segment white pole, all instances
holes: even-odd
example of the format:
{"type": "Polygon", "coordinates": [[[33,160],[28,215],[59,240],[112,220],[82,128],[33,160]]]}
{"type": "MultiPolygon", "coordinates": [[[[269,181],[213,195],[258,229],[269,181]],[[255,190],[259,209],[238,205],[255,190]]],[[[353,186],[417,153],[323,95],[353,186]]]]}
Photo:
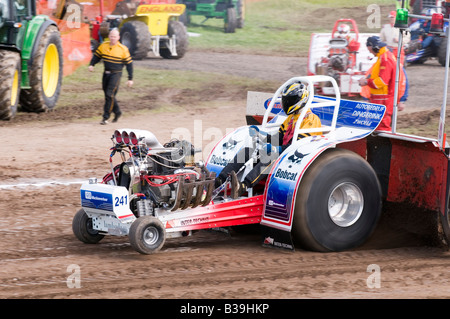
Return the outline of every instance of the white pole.
{"type": "Polygon", "coordinates": [[[448,86],[449,64],[450,43],[449,36],[449,27],[447,27],[446,34],[447,41],[446,56],[445,70],[444,89],[444,95],[442,104],[441,109],[439,126],[438,139],[439,145],[441,149],[442,150],[445,146],[444,144],[443,146],[444,140],[444,136],[445,120],[446,114],[447,92],[448,86]]]}
{"type": "Polygon", "coordinates": [[[395,81],[394,102],[392,118],[391,123],[392,121],[392,133],[396,133],[397,116],[398,102],[397,104],[398,96],[399,78],[400,72],[401,54],[403,38],[403,33],[401,29],[400,28],[399,33],[398,49],[397,54],[396,75],[395,81]]]}

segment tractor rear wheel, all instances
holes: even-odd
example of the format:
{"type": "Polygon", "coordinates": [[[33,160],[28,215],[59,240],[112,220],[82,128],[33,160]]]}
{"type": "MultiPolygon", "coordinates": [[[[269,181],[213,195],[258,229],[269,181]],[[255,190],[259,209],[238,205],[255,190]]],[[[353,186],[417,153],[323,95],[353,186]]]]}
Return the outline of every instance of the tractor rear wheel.
{"type": "Polygon", "coordinates": [[[89,244],[95,244],[104,238],[104,235],[98,233],[98,231],[93,229],[92,224],[92,219],[85,213],[84,209],[80,209],[75,215],[72,222],[72,229],[74,234],[81,242],[89,244]]]}
{"type": "Polygon", "coordinates": [[[224,29],[225,33],[234,33],[237,25],[237,16],[236,9],[232,7],[231,7],[227,9],[227,15],[225,21],[224,29]]]}
{"type": "Polygon", "coordinates": [[[161,249],[165,242],[165,230],[164,226],[160,220],[152,216],[141,216],[132,223],[129,232],[129,238],[131,246],[138,252],[142,254],[151,254],[161,249]]]}
{"type": "Polygon", "coordinates": [[[176,56],[172,55],[167,45],[167,41],[163,42],[161,40],[160,47],[160,54],[163,58],[170,59],[178,59],[182,58],[185,54],[187,50],[189,41],[188,40],[188,36],[187,31],[185,26],[182,22],[175,20],[170,20],[168,26],[168,34],[169,38],[173,38],[175,35],[176,43],[176,48],[177,54],[176,56]]]}
{"type": "Polygon", "coordinates": [[[0,59],[2,62],[0,69],[0,81],[1,85],[0,90],[0,120],[10,120],[16,115],[19,99],[21,80],[21,60],[20,53],[6,50],[0,50],[0,59]]]}
{"type": "Polygon", "coordinates": [[[123,45],[127,46],[131,55],[133,59],[137,60],[141,60],[147,57],[148,53],[151,48],[151,35],[147,25],[141,21],[130,21],[125,23],[120,30],[120,38],[123,45]]]}
{"type": "Polygon", "coordinates": [[[381,213],[381,188],[376,174],[370,165],[358,155],[345,149],[329,149],[318,158],[307,171],[302,179],[297,193],[293,226],[294,239],[305,249],[324,252],[329,251],[340,251],[350,249],[360,245],[372,234],[381,213]]]}
{"type": "Polygon", "coordinates": [[[58,101],[61,89],[63,73],[63,54],[62,43],[60,33],[56,26],[50,24],[39,39],[36,39],[37,43],[37,48],[32,58],[31,65],[29,69],[30,89],[22,89],[20,96],[20,103],[23,110],[31,112],[42,112],[53,109],[58,101]]]}
{"type": "Polygon", "coordinates": [[[245,17],[245,5],[244,0],[238,0],[236,5],[237,9],[237,23],[236,27],[238,28],[242,28],[244,27],[245,17]]]}

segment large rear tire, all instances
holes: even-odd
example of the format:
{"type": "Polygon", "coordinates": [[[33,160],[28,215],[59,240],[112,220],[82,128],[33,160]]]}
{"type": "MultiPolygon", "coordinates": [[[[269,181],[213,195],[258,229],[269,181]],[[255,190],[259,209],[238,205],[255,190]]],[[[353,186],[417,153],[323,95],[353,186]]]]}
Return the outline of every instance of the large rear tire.
{"type": "Polygon", "coordinates": [[[177,55],[175,56],[171,54],[170,50],[166,46],[168,41],[160,41],[160,54],[163,58],[170,59],[179,59],[183,57],[187,51],[189,41],[188,38],[187,30],[185,26],[182,22],[175,20],[170,20],[168,26],[168,35],[171,39],[175,34],[176,43],[176,47],[177,55]]]}
{"type": "Polygon", "coordinates": [[[129,239],[132,247],[138,252],[142,254],[152,254],[161,249],[165,242],[166,235],[165,234],[165,228],[160,220],[152,216],[141,216],[133,222],[130,228],[129,235],[129,239]]]}
{"type": "Polygon", "coordinates": [[[228,8],[227,9],[227,15],[225,21],[224,28],[224,32],[227,33],[234,33],[237,25],[237,16],[236,9],[232,7],[228,8]]]}
{"type": "Polygon", "coordinates": [[[131,55],[133,59],[137,60],[141,60],[147,57],[148,53],[151,48],[151,35],[147,25],[141,21],[130,21],[125,23],[120,30],[120,38],[123,45],[127,46],[131,55]]]}
{"type": "Polygon", "coordinates": [[[92,219],[85,213],[84,209],[80,209],[75,215],[72,222],[72,229],[74,234],[81,242],[89,244],[95,244],[104,238],[104,235],[98,233],[98,231],[93,229],[92,224],[92,219]]]}
{"type": "Polygon", "coordinates": [[[242,28],[244,27],[245,19],[245,5],[244,0],[238,0],[236,5],[237,11],[237,20],[236,27],[238,28],[242,28]]]}
{"type": "Polygon", "coordinates": [[[361,245],[372,233],[376,226],[381,213],[381,188],[376,174],[370,165],[358,155],[345,149],[329,149],[318,158],[307,171],[300,184],[296,199],[293,227],[294,240],[305,249],[322,252],[347,250],[361,245]]]}
{"type": "Polygon", "coordinates": [[[30,89],[22,89],[20,96],[20,103],[23,110],[31,112],[43,112],[54,108],[59,98],[63,75],[63,55],[62,42],[59,30],[53,25],[50,24],[39,39],[36,39],[37,43],[37,48],[33,56],[31,65],[29,69],[30,89]]]}
{"type": "Polygon", "coordinates": [[[21,60],[20,53],[6,50],[0,50],[0,59],[2,63],[0,67],[0,120],[10,120],[16,115],[19,99],[21,80],[21,60]]]}

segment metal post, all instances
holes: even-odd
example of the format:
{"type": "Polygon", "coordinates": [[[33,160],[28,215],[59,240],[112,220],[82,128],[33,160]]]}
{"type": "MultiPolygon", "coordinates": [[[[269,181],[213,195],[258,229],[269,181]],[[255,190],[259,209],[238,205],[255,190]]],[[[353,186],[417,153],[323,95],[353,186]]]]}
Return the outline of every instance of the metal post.
{"type": "Polygon", "coordinates": [[[443,102],[441,108],[439,126],[438,138],[439,146],[441,150],[445,147],[444,142],[444,136],[445,120],[446,114],[447,92],[448,86],[449,64],[449,58],[450,48],[449,33],[450,27],[447,27],[446,33],[447,41],[446,55],[445,72],[443,102]]]}
{"type": "Polygon", "coordinates": [[[391,119],[392,125],[392,133],[396,133],[397,115],[398,105],[397,101],[398,97],[399,77],[400,73],[401,54],[403,38],[403,33],[401,29],[400,28],[399,33],[398,50],[397,55],[396,74],[395,81],[394,102],[392,120],[391,119]]]}

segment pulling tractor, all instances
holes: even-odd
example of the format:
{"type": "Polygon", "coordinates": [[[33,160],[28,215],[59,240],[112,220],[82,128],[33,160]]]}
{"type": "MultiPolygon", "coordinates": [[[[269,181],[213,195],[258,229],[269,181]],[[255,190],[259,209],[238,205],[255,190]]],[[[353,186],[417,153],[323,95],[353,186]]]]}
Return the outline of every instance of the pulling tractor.
{"type": "Polygon", "coordinates": [[[237,28],[243,28],[245,19],[245,7],[244,0],[177,0],[178,3],[182,3],[186,5],[186,22],[190,23],[190,16],[204,16],[205,18],[204,22],[211,18],[224,19],[224,33],[234,33],[237,28]]]}
{"type": "Polygon", "coordinates": [[[122,1],[117,4],[115,9],[111,15],[106,16],[106,20],[100,25],[100,34],[103,39],[107,38],[109,30],[115,27],[119,28],[121,43],[128,47],[131,55],[136,60],[140,60],[147,57],[149,50],[157,57],[160,56],[167,59],[179,59],[183,57],[187,51],[189,42],[187,30],[183,23],[180,21],[180,17],[185,11],[185,5],[181,4],[177,4],[172,1],[146,1],[151,4],[144,4],[140,5],[135,1],[122,1]]]}
{"type": "Polygon", "coordinates": [[[0,72],[0,120],[11,120],[16,114],[19,104],[22,110],[32,112],[43,112],[54,108],[58,100],[60,93],[63,73],[63,66],[62,43],[59,31],[55,22],[45,15],[36,15],[36,2],[30,0],[22,1],[0,0],[0,59],[3,63],[0,72]]]}
{"type": "MultiPolygon", "coordinates": [[[[247,125],[236,129],[222,138],[207,157],[206,163],[190,161],[195,149],[188,141],[173,141],[162,145],[150,131],[119,128],[112,136],[113,146],[110,158],[111,170],[99,183],[93,179],[81,186],[80,193],[82,208],[74,215],[72,226],[75,236],[84,243],[97,243],[106,236],[128,236],[131,246],[141,254],[151,254],[162,248],[166,239],[192,235],[196,230],[251,224],[260,224],[263,245],[294,250],[295,246],[310,250],[323,252],[348,250],[360,246],[371,236],[382,214],[382,205],[393,208],[391,214],[408,211],[407,221],[418,213],[432,221],[435,238],[448,247],[450,242],[450,150],[444,131],[449,58],[447,53],[447,65],[440,125],[437,139],[405,134],[396,132],[397,106],[395,102],[391,131],[376,130],[387,109],[384,105],[341,99],[338,83],[334,78],[326,75],[302,76],[289,79],[272,95],[249,91],[247,102],[247,125]],[[276,133],[286,117],[280,106],[281,92],[295,82],[301,82],[309,88],[309,95],[305,106],[301,111],[293,133],[293,143],[281,152],[268,143],[268,136],[276,133]],[[243,193],[232,191],[237,180],[242,181],[256,163],[269,155],[273,160],[267,178],[243,193]],[[221,185],[216,185],[215,176],[244,149],[249,149],[250,158],[242,163],[242,167],[221,185]],[[321,119],[321,128],[299,128],[309,109],[321,119]],[[322,82],[333,87],[334,96],[322,96],[315,93],[322,82]],[[121,154],[120,163],[114,166],[111,158],[116,154],[121,154]],[[298,134],[309,135],[298,140],[298,134]]],[[[397,96],[400,63],[398,58],[396,85],[397,96]]],[[[399,36],[399,47],[403,40],[399,36]]],[[[398,12],[397,18],[404,15],[398,12]]]]}
{"type": "Polygon", "coordinates": [[[383,201],[416,206],[431,213],[440,227],[438,233],[445,242],[450,240],[450,222],[448,206],[448,147],[443,148],[436,140],[376,130],[385,112],[385,106],[381,105],[341,99],[336,81],[327,75],[290,78],[269,98],[258,92],[253,92],[257,97],[249,97],[247,110],[252,110],[253,123],[239,128],[222,138],[208,156],[205,163],[191,161],[195,147],[186,141],[172,141],[162,145],[150,131],[134,129],[117,129],[112,136],[111,170],[100,181],[92,179],[82,185],[80,190],[81,208],[74,216],[72,226],[75,235],[82,243],[97,244],[106,236],[127,236],[132,248],[142,254],[153,254],[162,248],[166,240],[177,237],[192,236],[197,230],[234,227],[239,225],[260,224],[263,245],[293,250],[295,246],[310,250],[326,252],[348,250],[363,244],[373,232],[381,215],[383,201]],[[301,129],[296,125],[293,141],[298,134],[321,131],[322,135],[309,136],[295,142],[276,157],[267,179],[237,197],[233,196],[233,177],[229,178],[219,186],[215,177],[244,147],[253,149],[253,155],[236,174],[241,181],[262,156],[274,150],[267,146],[267,135],[276,133],[286,116],[280,109],[279,99],[283,88],[295,82],[301,82],[312,88],[307,104],[298,119],[299,124],[309,108],[320,117],[322,124],[320,128],[301,129]],[[330,82],[337,93],[334,97],[319,96],[313,92],[317,82],[330,82]],[[113,165],[112,157],[120,153],[119,164],[113,165]],[[257,115],[260,108],[265,108],[263,116],[257,115]]]}

